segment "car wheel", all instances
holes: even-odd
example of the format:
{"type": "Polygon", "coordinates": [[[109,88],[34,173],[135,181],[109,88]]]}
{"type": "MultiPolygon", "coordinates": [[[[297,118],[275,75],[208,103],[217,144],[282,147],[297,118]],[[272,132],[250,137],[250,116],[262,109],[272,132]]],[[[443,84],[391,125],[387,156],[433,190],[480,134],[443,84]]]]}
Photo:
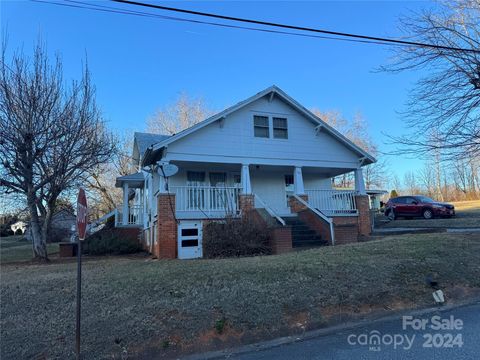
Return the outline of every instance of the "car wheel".
{"type": "Polygon", "coordinates": [[[431,209],[427,209],[423,210],[423,217],[426,219],[432,219],[433,217],[433,213],[431,209]]]}
{"type": "Polygon", "coordinates": [[[395,214],[393,210],[391,210],[389,211],[387,216],[390,221],[392,221],[396,219],[396,218],[395,214]]]}

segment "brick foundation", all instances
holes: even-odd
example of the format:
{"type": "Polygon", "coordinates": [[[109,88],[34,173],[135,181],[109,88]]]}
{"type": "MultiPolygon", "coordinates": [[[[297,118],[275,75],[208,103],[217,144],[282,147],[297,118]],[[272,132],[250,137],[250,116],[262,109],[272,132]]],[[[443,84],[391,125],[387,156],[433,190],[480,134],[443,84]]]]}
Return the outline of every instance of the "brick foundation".
{"type": "MultiPolygon", "coordinates": [[[[306,206],[299,202],[295,197],[291,196],[289,198],[289,206],[291,210],[292,213],[297,213],[300,211],[307,209],[306,206]]],[[[302,199],[306,202],[308,202],[308,195],[304,194],[305,195],[297,195],[298,197],[302,199]]]]}
{"type": "Polygon", "coordinates": [[[175,219],[175,194],[159,194],[157,198],[158,203],[157,208],[157,243],[153,245],[153,255],[158,258],[167,259],[173,259],[177,258],[177,237],[178,225],[175,219]]]}
{"type": "Polygon", "coordinates": [[[358,212],[358,232],[359,236],[370,236],[372,228],[371,225],[369,199],[368,195],[356,195],[355,198],[356,205],[358,212]]]}
{"type": "Polygon", "coordinates": [[[292,238],[291,227],[287,226],[283,227],[276,227],[271,229],[270,234],[270,245],[272,249],[272,254],[278,254],[287,253],[292,251],[292,238]]]}
{"type": "Polygon", "coordinates": [[[358,242],[358,216],[333,216],[332,220],[334,224],[335,242],[335,245],[340,245],[349,243],[358,242]]]}
{"type": "Polygon", "coordinates": [[[275,220],[268,221],[267,216],[271,216],[265,212],[264,216],[260,213],[261,209],[253,209],[243,216],[247,216],[258,225],[265,227],[269,229],[270,240],[269,244],[272,250],[272,254],[279,254],[286,253],[292,251],[292,241],[291,226],[281,226],[276,224],[275,220]]]}

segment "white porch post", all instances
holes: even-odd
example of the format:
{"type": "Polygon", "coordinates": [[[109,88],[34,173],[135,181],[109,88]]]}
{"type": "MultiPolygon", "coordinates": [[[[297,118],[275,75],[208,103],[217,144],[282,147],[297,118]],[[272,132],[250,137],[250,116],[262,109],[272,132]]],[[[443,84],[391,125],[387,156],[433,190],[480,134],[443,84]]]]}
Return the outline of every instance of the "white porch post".
{"type": "Polygon", "coordinates": [[[359,195],[366,195],[366,193],[363,175],[363,171],[361,168],[354,170],[355,178],[355,189],[359,195]]]}
{"type": "Polygon", "coordinates": [[[159,193],[165,193],[169,192],[166,188],[166,181],[162,174],[160,172],[159,179],[159,193]]]}
{"type": "Polygon", "coordinates": [[[127,225],[128,223],[129,208],[128,205],[129,187],[127,182],[124,182],[123,187],[123,195],[122,222],[123,225],[127,225]]]}
{"type": "Polygon", "coordinates": [[[241,180],[242,186],[242,194],[251,194],[252,190],[251,189],[251,184],[249,170],[249,165],[247,164],[242,164],[241,180]]]}
{"type": "Polygon", "coordinates": [[[294,191],[296,195],[304,195],[305,193],[303,178],[302,169],[301,167],[295,167],[294,172],[294,191]]]}

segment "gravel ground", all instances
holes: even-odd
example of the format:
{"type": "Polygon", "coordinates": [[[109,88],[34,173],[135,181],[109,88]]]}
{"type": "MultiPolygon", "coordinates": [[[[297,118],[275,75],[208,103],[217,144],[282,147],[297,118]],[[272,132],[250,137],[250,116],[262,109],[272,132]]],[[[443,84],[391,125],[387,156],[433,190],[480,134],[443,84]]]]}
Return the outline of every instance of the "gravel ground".
{"type": "MultiPolygon", "coordinates": [[[[346,316],[380,307],[385,309],[426,306],[432,303],[431,289],[425,285],[425,275],[432,273],[440,281],[448,299],[466,297],[470,290],[480,288],[480,234],[438,234],[393,235],[377,241],[297,252],[285,255],[235,259],[179,261],[158,261],[143,257],[121,258],[107,257],[101,260],[86,261],[83,268],[82,349],[86,359],[120,358],[156,355],[168,357],[183,352],[214,349],[302,331],[322,326],[343,312],[346,316]]],[[[46,265],[5,265],[0,267],[1,282],[0,347],[2,359],[44,358],[70,358],[74,357],[75,293],[76,263],[46,265]]]]}

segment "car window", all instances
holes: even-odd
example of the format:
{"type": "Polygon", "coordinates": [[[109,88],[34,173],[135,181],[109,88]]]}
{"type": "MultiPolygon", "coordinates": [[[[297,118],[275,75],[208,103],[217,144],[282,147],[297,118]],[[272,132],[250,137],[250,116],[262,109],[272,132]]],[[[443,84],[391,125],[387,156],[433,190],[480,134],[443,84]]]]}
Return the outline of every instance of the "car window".
{"type": "Polygon", "coordinates": [[[397,198],[393,199],[393,202],[397,204],[404,204],[406,203],[406,199],[402,197],[397,198]]]}
{"type": "Polygon", "coordinates": [[[414,204],[419,203],[413,198],[406,198],[406,204],[414,204]]]}

